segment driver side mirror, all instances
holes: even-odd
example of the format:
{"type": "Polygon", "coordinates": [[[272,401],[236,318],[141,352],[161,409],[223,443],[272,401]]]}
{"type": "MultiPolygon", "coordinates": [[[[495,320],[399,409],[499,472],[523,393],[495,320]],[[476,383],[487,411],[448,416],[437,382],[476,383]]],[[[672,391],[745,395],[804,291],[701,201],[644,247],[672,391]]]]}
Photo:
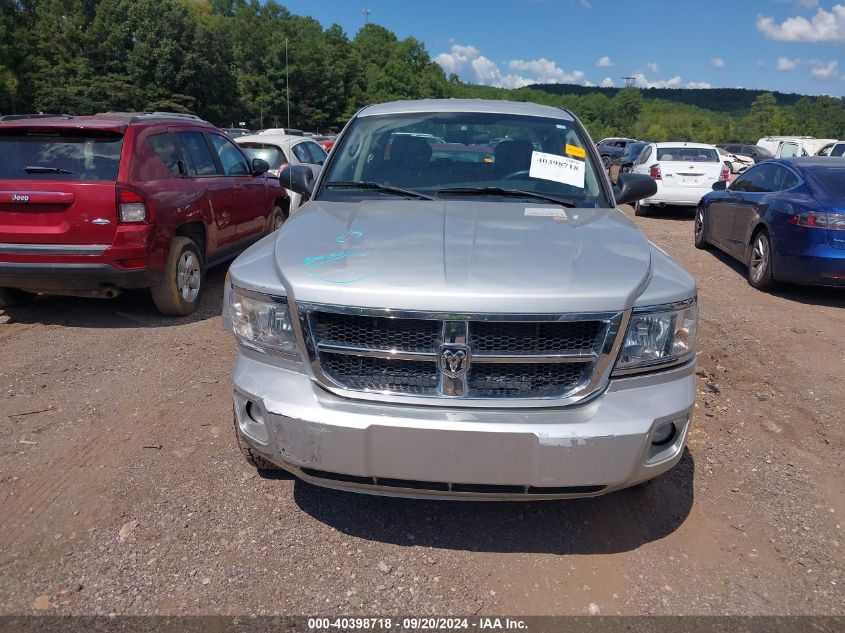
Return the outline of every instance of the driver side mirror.
{"type": "Polygon", "coordinates": [[[253,158],[251,168],[252,166],[252,176],[259,176],[267,172],[270,168],[269,164],[265,160],[258,158],[253,158]]]}
{"type": "Polygon", "coordinates": [[[305,165],[288,165],[279,172],[279,179],[281,186],[289,189],[309,199],[312,196],[315,179],[311,168],[305,165]]]}
{"type": "Polygon", "coordinates": [[[630,173],[620,173],[617,179],[617,184],[613,187],[617,205],[625,204],[629,204],[642,199],[651,197],[657,193],[657,184],[648,174],[630,173]]]}
{"type": "Polygon", "coordinates": [[[727,188],[728,183],[723,180],[722,180],[715,182],[712,186],[712,190],[715,191],[725,191],[727,188]]]}

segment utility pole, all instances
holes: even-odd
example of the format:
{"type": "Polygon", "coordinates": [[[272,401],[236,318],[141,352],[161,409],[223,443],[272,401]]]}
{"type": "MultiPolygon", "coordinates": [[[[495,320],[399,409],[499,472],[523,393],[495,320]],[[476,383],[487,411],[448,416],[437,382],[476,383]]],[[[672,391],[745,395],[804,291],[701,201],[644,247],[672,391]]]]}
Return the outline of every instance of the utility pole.
{"type": "Polygon", "coordinates": [[[369,17],[371,14],[371,10],[367,9],[366,7],[363,11],[364,18],[365,22],[365,25],[368,24],[369,17]]]}
{"type": "Polygon", "coordinates": [[[290,88],[289,75],[288,52],[288,39],[286,36],[285,41],[285,57],[286,79],[286,86],[287,96],[286,100],[287,104],[287,128],[290,128],[290,88]]]}

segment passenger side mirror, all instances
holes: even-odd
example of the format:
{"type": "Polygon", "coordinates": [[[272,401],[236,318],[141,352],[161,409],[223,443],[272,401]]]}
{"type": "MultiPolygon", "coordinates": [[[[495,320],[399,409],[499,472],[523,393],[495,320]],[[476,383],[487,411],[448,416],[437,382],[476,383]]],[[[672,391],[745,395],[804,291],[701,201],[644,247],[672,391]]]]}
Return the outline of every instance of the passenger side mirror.
{"type": "Polygon", "coordinates": [[[727,188],[728,183],[727,182],[723,180],[719,180],[712,185],[712,190],[715,191],[725,191],[727,188]]]}
{"type": "Polygon", "coordinates": [[[657,193],[657,184],[649,175],[636,173],[620,173],[617,179],[617,184],[613,187],[617,205],[628,204],[636,201],[653,196],[657,193]]]}
{"type": "Polygon", "coordinates": [[[258,158],[252,158],[252,176],[259,176],[269,171],[270,167],[268,162],[262,159],[258,158]]]}
{"type": "Polygon", "coordinates": [[[315,180],[311,168],[305,165],[288,165],[279,172],[279,179],[281,186],[289,189],[310,199],[312,194],[315,180]]]}

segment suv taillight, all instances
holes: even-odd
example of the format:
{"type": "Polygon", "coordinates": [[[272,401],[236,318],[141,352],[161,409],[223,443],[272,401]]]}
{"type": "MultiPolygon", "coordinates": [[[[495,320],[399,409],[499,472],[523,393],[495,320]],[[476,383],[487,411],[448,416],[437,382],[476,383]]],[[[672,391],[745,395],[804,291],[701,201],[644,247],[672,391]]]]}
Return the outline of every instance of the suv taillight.
{"type": "Polygon", "coordinates": [[[654,164],[649,167],[649,176],[656,180],[661,180],[662,177],[661,174],[660,164],[654,164]]]}
{"type": "Polygon", "coordinates": [[[133,189],[128,188],[124,186],[118,186],[117,190],[118,218],[121,223],[145,223],[151,221],[151,215],[148,211],[143,195],[133,189]]]}
{"type": "Polygon", "coordinates": [[[721,176],[721,180],[727,182],[731,181],[730,180],[731,173],[729,168],[725,165],[722,166],[721,176]]]}

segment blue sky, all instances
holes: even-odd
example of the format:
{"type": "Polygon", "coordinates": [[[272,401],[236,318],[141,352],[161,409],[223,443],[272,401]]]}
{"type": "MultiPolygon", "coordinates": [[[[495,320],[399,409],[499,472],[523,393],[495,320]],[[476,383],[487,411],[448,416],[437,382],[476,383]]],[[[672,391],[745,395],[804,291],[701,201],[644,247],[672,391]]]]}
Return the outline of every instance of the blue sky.
{"type": "Polygon", "coordinates": [[[281,0],[292,12],[317,18],[325,27],[336,22],[352,37],[364,23],[364,8],[371,12],[369,19],[392,30],[400,37],[414,36],[422,41],[433,58],[449,72],[456,72],[464,81],[509,87],[539,82],[621,85],[623,76],[634,76],[639,85],[659,87],[736,87],[839,96],[845,95],[845,0],[357,0],[281,0]]]}

